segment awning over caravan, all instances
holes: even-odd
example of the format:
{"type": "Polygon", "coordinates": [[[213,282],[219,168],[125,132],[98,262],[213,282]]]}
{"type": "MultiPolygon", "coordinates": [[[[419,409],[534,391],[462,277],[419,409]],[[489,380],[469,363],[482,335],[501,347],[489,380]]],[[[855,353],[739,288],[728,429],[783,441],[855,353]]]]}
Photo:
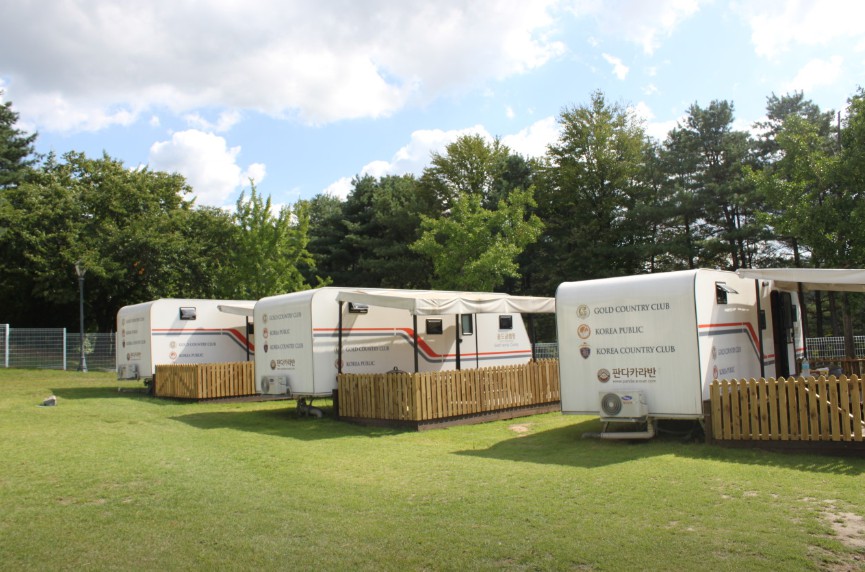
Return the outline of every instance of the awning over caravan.
{"type": "Polygon", "coordinates": [[[338,294],[337,301],[393,308],[404,309],[414,315],[445,315],[491,313],[514,313],[527,314],[555,312],[555,298],[519,296],[495,293],[451,292],[435,291],[391,291],[371,292],[360,290],[354,291],[343,291],[338,294]]]}
{"type": "Polygon", "coordinates": [[[780,287],[794,289],[801,283],[804,290],[819,291],[836,291],[865,292],[865,269],[824,269],[776,268],[774,269],[741,269],[736,271],[739,276],[745,278],[772,280],[777,282],[780,287]]]}
{"type": "Polygon", "coordinates": [[[217,305],[217,308],[220,312],[238,315],[252,317],[255,303],[254,301],[250,301],[247,303],[241,302],[237,302],[230,304],[223,304],[217,305]]]}

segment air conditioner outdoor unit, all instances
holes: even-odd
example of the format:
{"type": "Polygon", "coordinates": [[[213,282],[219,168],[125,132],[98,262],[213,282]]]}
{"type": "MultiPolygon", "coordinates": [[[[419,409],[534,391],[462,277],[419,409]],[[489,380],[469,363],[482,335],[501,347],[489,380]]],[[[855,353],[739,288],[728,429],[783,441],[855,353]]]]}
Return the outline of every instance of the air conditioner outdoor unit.
{"type": "Polygon", "coordinates": [[[139,375],[138,364],[126,364],[119,367],[118,375],[118,379],[138,379],[139,375]]]}
{"type": "Polygon", "coordinates": [[[262,376],[261,381],[261,393],[267,395],[278,395],[289,394],[291,393],[287,376],[262,376]]]}
{"type": "Polygon", "coordinates": [[[617,390],[615,391],[600,392],[600,404],[601,418],[604,420],[644,420],[648,415],[648,408],[645,395],[642,391],[634,390],[617,390]]]}

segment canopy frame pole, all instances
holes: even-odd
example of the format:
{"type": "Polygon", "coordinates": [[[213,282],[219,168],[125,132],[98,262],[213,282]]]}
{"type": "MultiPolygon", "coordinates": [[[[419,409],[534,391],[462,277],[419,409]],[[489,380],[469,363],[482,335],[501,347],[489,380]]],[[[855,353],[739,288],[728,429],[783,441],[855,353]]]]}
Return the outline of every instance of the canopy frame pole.
{"type": "Polygon", "coordinates": [[[761,294],[760,279],[755,279],[755,286],[757,310],[757,329],[759,348],[758,354],[760,371],[760,376],[765,379],[765,371],[764,348],[763,331],[766,320],[764,317],[761,302],[761,294]]]}
{"type": "Polygon", "coordinates": [[[341,374],[343,373],[343,308],[344,302],[340,301],[338,303],[339,307],[338,328],[338,373],[341,374]]]}
{"type": "Polygon", "coordinates": [[[246,336],[245,344],[246,354],[246,362],[250,361],[250,325],[249,316],[245,317],[246,328],[245,332],[246,336]]]}
{"type": "Polygon", "coordinates": [[[414,373],[418,373],[419,368],[418,347],[418,333],[417,326],[418,322],[416,314],[412,314],[413,322],[413,331],[414,353],[414,373]]]}
{"type": "Polygon", "coordinates": [[[473,324],[473,329],[475,340],[475,349],[476,365],[476,369],[480,369],[479,358],[479,340],[478,327],[477,314],[472,314],[473,324]]]}
{"type": "Polygon", "coordinates": [[[536,333],[534,325],[534,314],[531,313],[528,315],[529,319],[529,333],[531,348],[532,362],[536,362],[536,333]]]}
{"type": "Polygon", "coordinates": [[[456,349],[456,357],[455,366],[457,371],[461,370],[461,341],[462,343],[461,334],[461,314],[455,314],[455,327],[456,349]]]}

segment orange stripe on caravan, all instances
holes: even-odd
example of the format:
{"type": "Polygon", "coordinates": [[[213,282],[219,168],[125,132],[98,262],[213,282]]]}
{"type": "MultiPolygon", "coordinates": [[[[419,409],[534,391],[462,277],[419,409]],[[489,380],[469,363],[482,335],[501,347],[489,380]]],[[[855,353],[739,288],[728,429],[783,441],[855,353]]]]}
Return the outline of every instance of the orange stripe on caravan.
{"type": "MultiPolygon", "coordinates": [[[[414,339],[414,332],[413,328],[393,327],[388,328],[343,328],[343,332],[349,333],[354,332],[387,332],[400,331],[407,335],[409,339],[414,339]]],[[[516,350],[512,351],[485,352],[477,353],[461,353],[460,358],[502,355],[530,355],[532,350],[516,350]]],[[[444,359],[457,357],[455,353],[440,355],[419,336],[417,340],[421,351],[431,358],[444,359]]],[[[314,328],[312,332],[329,333],[339,333],[339,328],[314,328]]]]}

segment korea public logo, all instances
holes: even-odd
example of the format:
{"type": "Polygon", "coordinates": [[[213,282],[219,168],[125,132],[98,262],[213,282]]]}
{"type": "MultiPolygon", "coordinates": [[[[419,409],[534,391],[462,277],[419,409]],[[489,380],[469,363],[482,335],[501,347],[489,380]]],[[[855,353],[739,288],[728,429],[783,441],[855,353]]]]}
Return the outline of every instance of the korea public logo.
{"type": "Polygon", "coordinates": [[[578,328],[577,333],[580,339],[588,339],[591,335],[591,328],[585,324],[581,324],[578,328]]]}

